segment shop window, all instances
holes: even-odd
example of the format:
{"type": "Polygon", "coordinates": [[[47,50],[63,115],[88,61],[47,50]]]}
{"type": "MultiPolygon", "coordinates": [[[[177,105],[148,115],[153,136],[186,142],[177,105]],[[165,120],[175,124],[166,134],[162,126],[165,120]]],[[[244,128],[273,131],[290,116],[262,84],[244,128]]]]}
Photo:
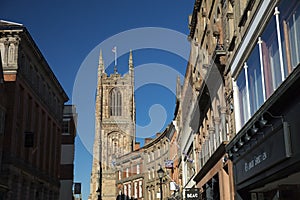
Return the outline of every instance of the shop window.
{"type": "Polygon", "coordinates": [[[267,27],[264,31],[261,37],[262,43],[262,47],[261,45],[262,51],[263,65],[264,71],[264,75],[266,94],[267,99],[274,91],[279,85],[282,82],[281,75],[280,57],[278,41],[276,29],[275,17],[272,17],[267,27]]]}
{"type": "Polygon", "coordinates": [[[244,124],[257,109],[262,105],[263,101],[263,94],[261,74],[261,70],[259,60],[260,60],[258,46],[256,46],[253,50],[250,56],[247,61],[244,65],[244,69],[241,72],[239,76],[237,81],[237,85],[239,89],[239,93],[240,113],[241,123],[244,124]]]}
{"type": "Polygon", "coordinates": [[[252,50],[249,57],[246,60],[242,69],[239,74],[236,82],[238,87],[238,99],[236,99],[240,107],[239,120],[243,126],[260,107],[274,92],[284,80],[287,76],[300,62],[300,3],[295,0],[293,0],[290,5],[284,5],[284,3],[274,10],[275,15],[271,17],[262,33],[257,39],[257,43],[252,50]],[[279,16],[282,21],[279,21],[279,16]]]}
{"type": "Polygon", "coordinates": [[[155,171],[153,166],[152,171],[152,177],[154,180],[155,176],[155,171]]]}
{"type": "Polygon", "coordinates": [[[288,67],[288,72],[290,73],[294,67],[295,69],[300,62],[300,39],[299,41],[300,35],[300,2],[296,0],[291,0],[288,4],[283,2],[279,5],[280,17],[281,20],[280,25],[282,34],[281,35],[281,40],[284,47],[283,49],[285,53],[284,52],[284,57],[287,63],[288,67]]]}

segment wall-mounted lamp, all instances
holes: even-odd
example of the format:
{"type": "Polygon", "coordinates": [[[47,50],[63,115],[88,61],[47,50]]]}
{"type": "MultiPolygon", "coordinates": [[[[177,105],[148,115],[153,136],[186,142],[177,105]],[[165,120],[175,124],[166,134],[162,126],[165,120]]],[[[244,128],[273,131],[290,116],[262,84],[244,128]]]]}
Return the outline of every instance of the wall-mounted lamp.
{"type": "Polygon", "coordinates": [[[229,149],[228,154],[228,155],[230,159],[233,155],[232,151],[230,150],[229,149]]]}
{"type": "Polygon", "coordinates": [[[264,119],[264,118],[262,115],[260,121],[259,119],[259,124],[262,129],[265,125],[266,125],[268,121],[264,119]]]}
{"type": "Polygon", "coordinates": [[[244,139],[247,143],[251,138],[248,134],[247,132],[244,137],[244,139]]]}
{"type": "Polygon", "coordinates": [[[253,124],[253,127],[251,129],[251,134],[253,135],[257,133],[258,132],[258,128],[253,124]]]}
{"type": "Polygon", "coordinates": [[[239,148],[243,146],[244,144],[244,143],[241,138],[240,139],[237,144],[239,148]]]}
{"type": "Polygon", "coordinates": [[[235,145],[234,144],[233,151],[235,152],[239,151],[238,150],[237,146],[235,145]]]}

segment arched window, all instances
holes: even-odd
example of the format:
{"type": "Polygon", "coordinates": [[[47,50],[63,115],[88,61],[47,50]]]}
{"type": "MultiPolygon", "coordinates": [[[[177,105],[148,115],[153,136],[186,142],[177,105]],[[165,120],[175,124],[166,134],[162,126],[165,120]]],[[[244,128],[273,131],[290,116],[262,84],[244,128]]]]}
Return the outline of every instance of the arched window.
{"type": "Polygon", "coordinates": [[[121,116],[122,114],[122,100],[120,91],[116,90],[118,89],[115,89],[115,88],[111,90],[110,97],[110,115],[113,116],[121,116]]]}

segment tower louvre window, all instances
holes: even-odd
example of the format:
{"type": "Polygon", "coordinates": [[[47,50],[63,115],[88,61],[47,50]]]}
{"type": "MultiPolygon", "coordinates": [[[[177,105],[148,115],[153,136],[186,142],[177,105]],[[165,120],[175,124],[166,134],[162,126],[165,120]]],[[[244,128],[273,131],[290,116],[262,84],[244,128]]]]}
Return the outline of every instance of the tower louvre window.
{"type": "Polygon", "coordinates": [[[110,94],[110,115],[113,116],[121,116],[122,114],[122,99],[120,91],[118,89],[114,88],[114,90],[113,88],[110,94]]]}

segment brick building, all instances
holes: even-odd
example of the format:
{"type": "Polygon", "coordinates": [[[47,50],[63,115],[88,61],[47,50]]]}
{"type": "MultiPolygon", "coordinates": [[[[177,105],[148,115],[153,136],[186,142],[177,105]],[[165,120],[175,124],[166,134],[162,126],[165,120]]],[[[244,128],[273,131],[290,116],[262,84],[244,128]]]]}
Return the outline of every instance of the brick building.
{"type": "Polygon", "coordinates": [[[59,179],[60,171],[61,135],[64,103],[69,99],[26,28],[21,24],[4,21],[0,21],[0,48],[1,54],[5,88],[5,96],[7,100],[4,131],[3,136],[3,148],[1,164],[0,179],[7,191],[4,195],[4,199],[9,200],[35,200],[39,199],[48,200],[55,200],[59,198],[59,190],[60,184],[59,179]]]}

